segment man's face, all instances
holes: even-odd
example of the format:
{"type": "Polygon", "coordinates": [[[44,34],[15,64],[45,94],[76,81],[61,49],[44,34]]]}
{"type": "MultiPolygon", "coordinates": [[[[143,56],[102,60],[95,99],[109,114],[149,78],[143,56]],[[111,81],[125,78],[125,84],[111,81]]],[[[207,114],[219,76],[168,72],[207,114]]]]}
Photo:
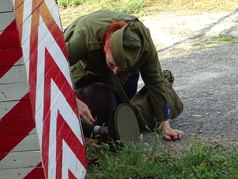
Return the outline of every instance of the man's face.
{"type": "Polygon", "coordinates": [[[119,68],[113,59],[112,55],[109,53],[107,53],[106,56],[106,61],[108,68],[112,71],[114,75],[119,74],[117,73],[121,70],[119,68]]]}

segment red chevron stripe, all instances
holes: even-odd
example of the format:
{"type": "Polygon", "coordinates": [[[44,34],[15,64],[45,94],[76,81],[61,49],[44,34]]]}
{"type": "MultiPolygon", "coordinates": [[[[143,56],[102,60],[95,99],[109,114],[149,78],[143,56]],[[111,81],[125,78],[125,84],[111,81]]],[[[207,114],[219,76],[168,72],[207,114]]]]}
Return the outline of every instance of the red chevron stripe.
{"type": "Polygon", "coordinates": [[[5,49],[15,47],[20,47],[20,43],[19,36],[16,25],[16,20],[13,20],[9,26],[7,26],[7,27],[2,33],[0,37],[0,47],[1,49],[5,49]]]}
{"type": "MultiPolygon", "coordinates": [[[[43,20],[51,34],[54,38],[56,44],[53,43],[52,45],[56,45],[60,47],[66,58],[67,55],[63,35],[60,29],[55,22],[45,2],[43,2],[37,10],[37,11],[32,14],[32,19],[34,22],[31,27],[31,34],[30,45],[31,43],[30,52],[30,87],[31,95],[33,102],[33,106],[37,105],[36,104],[36,84],[37,74],[36,72],[38,67],[36,61],[41,60],[45,68],[44,81],[44,100],[43,122],[42,131],[42,139],[41,143],[42,149],[41,148],[43,163],[44,167],[46,176],[49,176],[47,172],[56,172],[54,171],[48,171],[49,153],[49,139],[51,126],[50,122],[51,120],[50,116],[51,112],[51,95],[51,82],[54,81],[57,86],[60,90],[66,99],[69,106],[73,107],[73,111],[77,114],[77,109],[76,105],[75,98],[72,88],[68,83],[64,75],[57,65],[54,60],[63,60],[61,59],[53,59],[58,58],[56,54],[50,54],[48,50],[44,52],[39,52],[37,48],[39,40],[38,34],[39,26],[39,17],[41,16],[43,20]],[[37,59],[39,53],[45,53],[45,59],[37,59]]],[[[64,121],[63,127],[60,132],[60,134],[55,135],[57,141],[60,136],[61,145],[63,140],[65,141],[77,158],[76,160],[80,160],[84,167],[86,163],[84,147],[67,124],[65,123],[64,119],[61,120],[64,121]],[[74,149],[70,148],[74,146],[74,149]]],[[[56,151],[57,160],[63,160],[58,156],[62,154],[62,148],[61,153],[57,154],[58,151],[56,151]]],[[[42,0],[35,0],[33,6],[33,10],[37,3],[42,0]]],[[[58,171],[55,175],[60,175],[58,171]]],[[[57,169],[58,162],[56,162],[57,169]]],[[[69,174],[72,178],[74,176],[69,174]]],[[[58,150],[56,149],[50,149],[52,150],[58,150]]],[[[56,146],[58,149],[58,144],[56,146]]],[[[57,122],[58,125],[58,119],[57,122]]]]}
{"type": "Polygon", "coordinates": [[[42,163],[39,163],[31,172],[27,174],[28,175],[23,178],[26,179],[34,179],[32,178],[37,179],[45,179],[44,171],[42,165],[42,163]]]}
{"type": "Polygon", "coordinates": [[[15,105],[0,121],[0,160],[1,160],[18,144],[24,139],[35,126],[34,120],[33,120],[31,115],[29,114],[32,114],[31,105],[30,101],[26,99],[30,98],[28,97],[29,93],[22,98],[20,102],[15,105]],[[14,135],[18,135],[14,137],[13,138],[14,135]]]}
{"type": "Polygon", "coordinates": [[[85,157],[85,151],[83,146],[75,135],[70,128],[63,117],[62,117],[60,113],[59,112],[57,119],[57,142],[56,150],[57,150],[56,154],[57,162],[56,160],[57,165],[56,178],[62,178],[62,161],[63,155],[62,157],[63,149],[62,142],[65,141],[77,158],[82,164],[85,168],[87,167],[87,163],[85,157]]]}
{"type": "Polygon", "coordinates": [[[13,20],[11,24],[6,28],[0,36],[0,67],[2,66],[6,66],[4,68],[0,68],[0,78],[6,73],[7,73],[14,64],[19,60],[22,55],[22,51],[20,47],[19,36],[18,31],[16,31],[16,20],[13,20]]]}
{"type": "Polygon", "coordinates": [[[22,51],[21,48],[11,48],[9,49],[0,49],[0,67],[7,67],[11,66],[11,68],[22,55],[22,51]]]}
{"type": "MultiPolygon", "coordinates": [[[[42,146],[43,144],[42,152],[45,166],[48,166],[48,152],[49,148],[48,147],[49,141],[50,121],[50,114],[49,116],[50,110],[50,105],[51,88],[50,90],[51,84],[51,80],[55,80],[54,81],[65,96],[66,99],[70,106],[74,107],[75,108],[72,108],[76,115],[77,113],[77,109],[75,104],[75,100],[73,91],[71,87],[66,80],[63,74],[55,62],[53,58],[46,48],[46,52],[45,56],[46,58],[45,71],[45,87],[44,92],[45,96],[44,103],[44,107],[45,113],[44,111],[44,116],[43,137],[42,146]]],[[[48,172],[48,168],[45,168],[46,172],[47,174],[48,172]]]]}
{"type": "Polygon", "coordinates": [[[16,30],[17,31],[13,31],[3,30],[5,31],[1,34],[0,39],[0,48],[2,49],[17,48],[21,46],[20,44],[18,31],[16,30]]]}
{"type": "Polygon", "coordinates": [[[71,179],[77,179],[69,169],[68,172],[68,178],[71,179]]]}

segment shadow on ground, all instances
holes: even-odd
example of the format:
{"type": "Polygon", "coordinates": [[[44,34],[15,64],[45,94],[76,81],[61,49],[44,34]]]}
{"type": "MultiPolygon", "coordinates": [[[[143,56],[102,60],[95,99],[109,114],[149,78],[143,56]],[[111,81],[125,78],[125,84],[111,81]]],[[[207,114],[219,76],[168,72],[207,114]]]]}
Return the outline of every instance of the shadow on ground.
{"type": "MultiPolygon", "coordinates": [[[[238,44],[219,45],[216,47],[195,51],[191,48],[186,49],[187,44],[191,45],[193,41],[204,36],[218,35],[222,34],[238,37],[238,20],[237,22],[238,8],[233,11],[225,13],[209,14],[203,14],[195,16],[181,16],[171,15],[173,18],[169,21],[167,17],[158,15],[151,18],[145,18],[146,24],[152,32],[152,36],[156,44],[160,44],[160,40],[169,40],[169,45],[160,47],[158,51],[159,55],[162,59],[160,61],[163,69],[168,69],[172,71],[175,77],[175,82],[174,86],[179,95],[182,99],[184,103],[184,112],[176,119],[171,122],[172,127],[179,128],[185,132],[184,138],[180,141],[166,143],[179,149],[183,149],[187,147],[191,139],[198,138],[210,144],[230,146],[238,145],[238,54],[238,44]],[[187,30],[189,32],[186,37],[180,38],[182,32],[187,30]],[[179,51],[174,53],[174,49],[182,49],[179,51]],[[195,21],[197,26],[193,27],[195,21]],[[163,24],[163,22],[170,22],[166,24],[163,24]],[[173,29],[177,29],[175,34],[173,29]],[[164,34],[163,39],[160,35],[164,34]]],[[[152,138],[152,134],[147,136],[152,138]]]]}
{"type": "Polygon", "coordinates": [[[161,63],[163,69],[170,69],[173,73],[175,77],[175,82],[174,86],[176,90],[181,97],[184,103],[184,112],[175,120],[171,121],[171,126],[181,129],[185,132],[185,136],[183,140],[174,144],[176,145],[185,144],[187,140],[194,136],[195,136],[211,143],[217,143],[233,145],[238,143],[238,88],[238,44],[223,45],[215,48],[206,49],[190,53],[182,56],[165,59],[161,63]]]}

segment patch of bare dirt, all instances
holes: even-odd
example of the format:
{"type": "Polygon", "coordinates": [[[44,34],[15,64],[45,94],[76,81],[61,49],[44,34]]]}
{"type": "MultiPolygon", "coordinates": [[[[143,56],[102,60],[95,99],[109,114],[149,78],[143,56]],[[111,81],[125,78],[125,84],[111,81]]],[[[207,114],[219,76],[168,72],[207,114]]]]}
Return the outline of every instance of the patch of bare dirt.
{"type": "Polygon", "coordinates": [[[195,136],[208,143],[220,144],[232,146],[237,145],[238,133],[238,44],[217,45],[217,47],[195,51],[191,46],[193,41],[200,37],[207,36],[214,36],[222,34],[238,37],[238,9],[232,12],[210,13],[206,13],[198,15],[186,16],[165,13],[141,18],[142,20],[150,30],[159,54],[161,63],[163,69],[170,69],[173,73],[175,77],[175,82],[174,86],[184,103],[184,112],[176,119],[171,121],[171,125],[184,131],[185,135],[184,139],[170,145],[180,147],[187,144],[190,139],[195,136]]]}

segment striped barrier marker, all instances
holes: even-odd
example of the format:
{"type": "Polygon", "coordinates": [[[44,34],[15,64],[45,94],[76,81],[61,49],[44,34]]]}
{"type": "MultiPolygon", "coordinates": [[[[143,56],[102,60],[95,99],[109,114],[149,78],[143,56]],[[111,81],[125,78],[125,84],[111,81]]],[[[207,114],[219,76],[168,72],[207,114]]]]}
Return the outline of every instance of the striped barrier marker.
{"type": "Polygon", "coordinates": [[[58,8],[54,0],[1,0],[0,13],[0,121],[0,178],[42,178],[84,178],[86,171],[86,165],[85,152],[80,123],[78,118],[75,98],[70,77],[66,50],[61,25],[58,8]]]}

